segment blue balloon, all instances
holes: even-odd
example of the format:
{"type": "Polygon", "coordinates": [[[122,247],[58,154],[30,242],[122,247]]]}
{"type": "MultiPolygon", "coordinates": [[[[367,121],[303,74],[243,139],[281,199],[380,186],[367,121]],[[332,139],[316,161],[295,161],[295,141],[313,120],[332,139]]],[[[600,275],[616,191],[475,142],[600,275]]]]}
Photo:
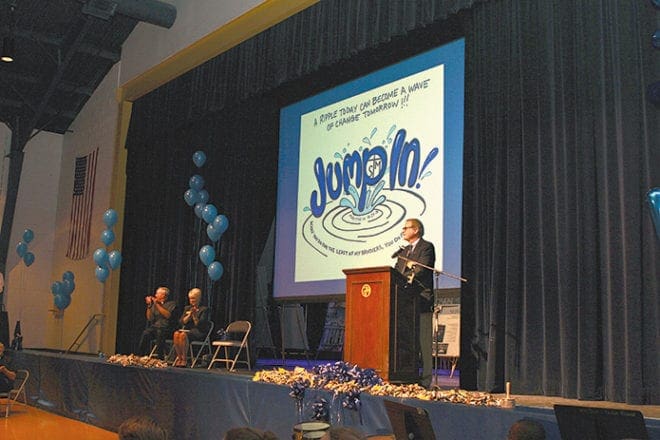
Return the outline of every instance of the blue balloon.
{"type": "Polygon", "coordinates": [[[189,181],[189,187],[198,191],[202,190],[204,186],[204,180],[202,176],[196,174],[192,176],[191,177],[189,181]]]}
{"type": "Polygon", "coordinates": [[[33,240],[34,236],[34,234],[32,230],[30,229],[26,229],[23,234],[23,241],[25,241],[25,243],[29,243],[33,240]]]}
{"type": "Polygon", "coordinates": [[[106,229],[104,230],[103,230],[100,237],[102,242],[107,246],[108,246],[113,243],[115,239],[115,235],[113,231],[110,229],[106,229]]]}
{"type": "Polygon", "coordinates": [[[23,260],[26,265],[28,267],[32,265],[35,259],[35,257],[33,253],[28,251],[23,257],[23,260]]]}
{"type": "Polygon", "coordinates": [[[66,309],[70,304],[71,302],[71,298],[69,295],[63,294],[56,294],[54,297],[54,304],[57,309],[62,310],[66,309]]]}
{"type": "Polygon", "coordinates": [[[116,211],[114,209],[110,208],[110,209],[106,210],[103,216],[103,221],[108,228],[112,228],[116,223],[118,219],[118,215],[116,211]]]}
{"type": "Polygon", "coordinates": [[[655,227],[656,235],[660,241],[660,187],[656,187],[649,190],[647,194],[647,200],[650,211],[651,216],[655,227]]]}
{"type": "Polygon", "coordinates": [[[200,199],[199,192],[194,189],[190,188],[184,192],[184,199],[187,204],[192,207],[193,206],[200,201],[200,199]]]}
{"type": "Polygon", "coordinates": [[[209,276],[211,280],[216,281],[221,278],[222,274],[223,276],[224,269],[221,263],[217,262],[218,261],[213,261],[212,263],[208,265],[207,271],[209,276]]]}
{"type": "Polygon", "coordinates": [[[71,271],[67,271],[63,273],[62,278],[64,280],[74,280],[74,273],[71,271]]]}
{"type": "Polygon", "coordinates": [[[63,281],[62,282],[62,286],[61,293],[68,295],[71,295],[75,288],[75,282],[72,280],[65,280],[63,281]]]}
{"type": "Polygon", "coordinates": [[[213,221],[214,228],[215,228],[219,231],[221,235],[226,231],[229,225],[229,223],[227,217],[221,214],[217,216],[216,216],[214,220],[213,221]]]}
{"type": "Polygon", "coordinates": [[[193,154],[192,158],[194,163],[198,168],[203,166],[206,160],[206,156],[204,152],[202,151],[197,151],[193,154]]]}
{"type": "Polygon", "coordinates": [[[108,255],[108,259],[111,269],[115,270],[121,265],[122,257],[120,251],[116,250],[112,250],[108,255]]]}
{"type": "Polygon", "coordinates": [[[205,245],[200,249],[199,254],[200,259],[205,266],[207,266],[214,260],[215,256],[215,251],[212,246],[208,245],[205,245]]]}
{"type": "Polygon", "coordinates": [[[214,227],[212,223],[208,223],[206,231],[207,231],[207,235],[212,242],[216,242],[219,240],[221,235],[218,230],[214,227]]]}
{"type": "Polygon", "coordinates": [[[52,283],[51,288],[51,292],[55,295],[61,294],[62,292],[62,283],[59,281],[55,281],[57,282],[52,283]]]}
{"type": "Polygon", "coordinates": [[[99,248],[94,251],[93,255],[93,259],[95,263],[99,266],[103,267],[107,267],[108,263],[108,255],[106,250],[102,248],[99,248]]]}
{"type": "Polygon", "coordinates": [[[207,204],[204,208],[202,212],[202,217],[206,223],[212,223],[215,218],[218,214],[217,209],[213,204],[207,204]]]}
{"type": "Polygon", "coordinates": [[[24,257],[28,249],[28,247],[26,243],[22,241],[21,241],[17,244],[16,248],[16,251],[19,257],[22,258],[24,257]]]}
{"type": "Polygon", "coordinates": [[[201,219],[202,217],[203,212],[204,208],[206,205],[203,203],[196,203],[194,207],[194,212],[197,217],[201,219]]]}
{"type": "Polygon", "coordinates": [[[106,267],[97,266],[95,269],[95,277],[102,283],[104,283],[108,277],[110,272],[109,271],[106,267]]]}
{"type": "Polygon", "coordinates": [[[205,204],[209,201],[210,197],[208,191],[205,189],[203,189],[198,192],[199,196],[199,202],[201,202],[205,204]]]}

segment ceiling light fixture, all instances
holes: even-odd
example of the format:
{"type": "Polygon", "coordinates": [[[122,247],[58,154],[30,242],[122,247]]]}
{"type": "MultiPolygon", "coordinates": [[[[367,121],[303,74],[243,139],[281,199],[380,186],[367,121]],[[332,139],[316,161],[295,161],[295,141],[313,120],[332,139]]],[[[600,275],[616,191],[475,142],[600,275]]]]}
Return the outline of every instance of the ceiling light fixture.
{"type": "Polygon", "coordinates": [[[16,5],[15,0],[9,5],[8,24],[8,34],[4,36],[2,40],[2,52],[0,55],[0,60],[3,62],[9,63],[14,61],[15,49],[15,45],[14,34],[16,22],[15,19],[15,9],[16,5]]]}
{"type": "Polygon", "coordinates": [[[3,39],[2,48],[2,52],[0,58],[1,61],[8,63],[14,61],[14,41],[13,37],[9,36],[5,36],[3,39]]]}

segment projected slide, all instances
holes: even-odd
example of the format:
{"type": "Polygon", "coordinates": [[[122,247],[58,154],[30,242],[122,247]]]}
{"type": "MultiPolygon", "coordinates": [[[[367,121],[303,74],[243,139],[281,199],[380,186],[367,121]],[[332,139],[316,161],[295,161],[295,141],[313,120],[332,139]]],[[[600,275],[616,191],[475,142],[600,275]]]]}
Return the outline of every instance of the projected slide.
{"type": "MultiPolygon", "coordinates": [[[[420,218],[425,226],[425,238],[436,245],[436,268],[460,274],[461,179],[462,173],[464,40],[451,43],[284,108],[281,112],[274,290],[275,298],[344,294],[345,281],[342,269],[393,265],[392,254],[406,243],[401,239],[401,228],[408,217],[420,218]]],[[[437,280],[447,287],[458,286],[451,280],[437,280]]]]}

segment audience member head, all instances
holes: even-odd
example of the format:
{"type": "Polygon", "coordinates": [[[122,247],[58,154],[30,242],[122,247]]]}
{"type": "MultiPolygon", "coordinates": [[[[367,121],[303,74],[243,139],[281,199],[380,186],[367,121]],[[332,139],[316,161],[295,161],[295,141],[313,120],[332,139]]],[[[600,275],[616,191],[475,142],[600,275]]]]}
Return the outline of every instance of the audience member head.
{"type": "Polygon", "coordinates": [[[0,358],[3,355],[5,348],[4,344],[1,341],[0,343],[0,358]]]}
{"type": "Polygon", "coordinates": [[[542,424],[534,420],[528,419],[520,419],[513,424],[510,428],[507,436],[507,440],[545,440],[546,437],[544,428],[542,424]]]}
{"type": "Polygon", "coordinates": [[[201,289],[197,288],[193,288],[188,292],[188,296],[189,302],[192,306],[199,306],[201,302],[202,297],[202,293],[201,289]]]}
{"type": "Polygon", "coordinates": [[[278,438],[275,434],[270,431],[263,431],[259,429],[248,427],[240,427],[231,429],[225,433],[224,440],[278,440],[278,438]]]}
{"type": "Polygon", "coordinates": [[[329,429],[321,439],[322,440],[362,440],[367,438],[363,433],[358,430],[354,428],[341,426],[336,426],[329,429]]]}
{"type": "Polygon", "coordinates": [[[168,436],[166,430],[161,427],[151,418],[147,416],[134,416],[124,421],[120,426],[118,430],[118,436],[119,440],[167,440],[168,436]]]}

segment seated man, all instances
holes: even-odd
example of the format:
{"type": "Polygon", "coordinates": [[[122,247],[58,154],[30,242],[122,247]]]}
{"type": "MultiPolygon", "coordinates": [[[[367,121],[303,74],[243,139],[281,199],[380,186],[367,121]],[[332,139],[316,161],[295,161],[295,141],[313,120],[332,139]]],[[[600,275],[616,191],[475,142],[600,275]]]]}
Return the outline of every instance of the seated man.
{"type": "Polygon", "coordinates": [[[140,341],[138,350],[140,355],[148,355],[150,352],[150,343],[154,338],[156,342],[156,352],[161,359],[165,359],[167,355],[165,341],[171,333],[171,320],[176,304],[174,301],[168,301],[170,290],[166,287],[161,286],[156,289],[155,296],[146,296],[145,300],[147,307],[146,312],[147,326],[143,332],[140,341]]]}
{"type": "Polygon", "coordinates": [[[0,342],[0,393],[5,393],[10,391],[13,387],[15,378],[16,378],[16,373],[10,369],[10,361],[4,353],[5,349],[4,343],[0,342]]]}

